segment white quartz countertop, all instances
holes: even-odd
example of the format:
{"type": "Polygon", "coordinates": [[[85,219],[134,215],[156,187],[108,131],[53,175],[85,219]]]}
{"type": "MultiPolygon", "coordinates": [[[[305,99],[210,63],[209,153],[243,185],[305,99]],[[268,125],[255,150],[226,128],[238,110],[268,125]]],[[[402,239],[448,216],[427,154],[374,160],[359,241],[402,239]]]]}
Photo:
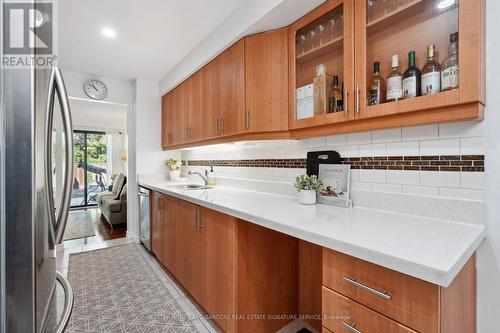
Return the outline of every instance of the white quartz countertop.
{"type": "Polygon", "coordinates": [[[321,204],[309,206],[299,204],[297,198],[230,187],[218,187],[202,190],[187,190],[178,188],[178,183],[164,182],[140,182],[141,186],[221,212],[285,234],[353,256],[444,287],[449,285],[475,251],[486,235],[485,226],[416,216],[358,207],[342,208],[321,204]]]}

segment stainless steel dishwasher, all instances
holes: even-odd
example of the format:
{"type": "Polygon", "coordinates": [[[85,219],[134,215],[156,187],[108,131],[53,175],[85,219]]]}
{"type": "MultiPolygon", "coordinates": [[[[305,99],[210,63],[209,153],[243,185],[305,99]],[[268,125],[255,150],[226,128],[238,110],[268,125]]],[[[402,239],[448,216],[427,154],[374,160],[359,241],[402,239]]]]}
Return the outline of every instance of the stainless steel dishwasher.
{"type": "Polygon", "coordinates": [[[150,223],[150,190],[143,187],[139,187],[139,199],[140,205],[139,209],[140,221],[140,240],[143,245],[150,251],[151,251],[150,223]]]}

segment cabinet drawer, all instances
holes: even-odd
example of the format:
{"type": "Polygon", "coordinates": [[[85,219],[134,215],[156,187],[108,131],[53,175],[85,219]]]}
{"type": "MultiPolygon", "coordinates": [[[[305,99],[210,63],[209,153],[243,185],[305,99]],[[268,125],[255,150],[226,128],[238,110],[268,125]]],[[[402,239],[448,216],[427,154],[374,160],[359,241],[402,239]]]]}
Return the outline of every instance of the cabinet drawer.
{"type": "MultiPolygon", "coordinates": [[[[322,291],[323,326],[335,333],[414,333],[416,332],[366,307],[323,286],[322,291]]],[[[323,333],[328,331],[323,330],[323,333]]]]}
{"type": "Polygon", "coordinates": [[[333,290],[375,310],[413,329],[423,332],[438,332],[439,322],[439,304],[438,300],[439,290],[438,286],[356,258],[330,250],[323,249],[323,284],[333,290]]]}

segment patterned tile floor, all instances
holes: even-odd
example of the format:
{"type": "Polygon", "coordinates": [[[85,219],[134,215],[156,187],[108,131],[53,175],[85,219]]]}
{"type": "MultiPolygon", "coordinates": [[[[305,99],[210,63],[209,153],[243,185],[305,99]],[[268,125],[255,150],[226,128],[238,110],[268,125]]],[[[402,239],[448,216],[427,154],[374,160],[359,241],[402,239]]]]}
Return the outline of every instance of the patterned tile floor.
{"type": "MultiPolygon", "coordinates": [[[[108,295],[113,301],[123,296],[123,302],[131,306],[126,309],[118,308],[110,309],[106,312],[104,304],[94,309],[90,306],[83,312],[78,308],[73,315],[72,322],[66,331],[67,333],[130,332],[189,332],[212,333],[219,332],[212,323],[204,318],[198,309],[182,290],[162,269],[159,265],[141,245],[137,245],[134,240],[126,238],[120,238],[88,244],[71,241],[65,242],[57,247],[57,268],[60,272],[69,277],[75,291],[75,305],[99,301],[101,296],[108,295]],[[148,300],[157,299],[160,294],[164,299],[162,305],[170,310],[166,312],[156,311],[162,315],[154,315],[151,319],[151,311],[140,311],[151,304],[148,300]],[[144,318],[136,321],[144,324],[140,328],[131,324],[131,318],[140,318],[141,312],[144,318]],[[123,284],[120,279],[131,281],[131,277],[135,282],[120,289],[123,284]],[[172,313],[177,314],[184,313],[180,322],[172,317],[172,313]],[[135,297],[139,299],[138,303],[130,304],[135,297]],[[73,257],[70,265],[69,261],[71,254],[79,254],[73,257]],[[144,278],[143,270],[147,271],[147,282],[144,278]],[[104,251],[88,252],[104,249],[104,251]],[[142,292],[141,288],[149,289],[142,292]],[[124,324],[116,325],[117,321],[124,324]],[[77,259],[73,265],[73,258],[77,259]]],[[[297,319],[276,333],[294,333],[300,331],[306,325],[297,319]]],[[[58,287],[58,311],[60,316],[64,301],[64,295],[62,289],[58,287]]],[[[159,310],[158,302],[151,301],[155,307],[159,310]]]]}

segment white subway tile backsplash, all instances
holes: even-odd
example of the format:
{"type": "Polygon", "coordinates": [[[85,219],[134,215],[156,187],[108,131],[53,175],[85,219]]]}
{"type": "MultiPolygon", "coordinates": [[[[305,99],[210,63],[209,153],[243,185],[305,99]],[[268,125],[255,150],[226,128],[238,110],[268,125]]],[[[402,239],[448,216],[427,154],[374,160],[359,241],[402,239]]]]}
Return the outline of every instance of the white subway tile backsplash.
{"type": "Polygon", "coordinates": [[[391,129],[387,129],[374,131],[372,133],[372,143],[398,142],[401,141],[402,135],[402,129],[400,128],[395,128],[391,129]]]}
{"type": "Polygon", "coordinates": [[[417,141],[410,141],[406,142],[402,142],[388,143],[386,145],[386,150],[387,156],[415,156],[419,155],[419,142],[417,141]]]}
{"type": "Polygon", "coordinates": [[[437,187],[426,186],[408,185],[402,185],[402,192],[408,194],[424,196],[438,196],[439,194],[439,188],[437,187]]]}
{"type": "Polygon", "coordinates": [[[325,137],[315,137],[311,138],[308,138],[308,147],[322,147],[326,145],[325,137]]]}
{"type": "Polygon", "coordinates": [[[375,183],[372,185],[372,189],[373,191],[382,192],[395,192],[399,193],[402,192],[402,185],[392,184],[385,184],[375,183]]]}
{"type": "Polygon", "coordinates": [[[485,149],[485,145],[484,138],[482,137],[470,137],[468,138],[461,138],[460,141],[460,151],[461,155],[471,155],[484,154],[485,149]]]}
{"type": "Polygon", "coordinates": [[[351,182],[359,182],[360,178],[360,170],[358,169],[351,169],[351,182]]]}
{"type": "Polygon", "coordinates": [[[355,133],[347,134],[347,138],[346,143],[349,145],[353,145],[366,144],[371,143],[371,132],[358,132],[360,133],[355,133]]]}
{"type": "Polygon", "coordinates": [[[340,135],[336,135],[328,136],[326,138],[326,145],[330,145],[337,146],[346,145],[347,143],[347,136],[344,134],[338,134],[340,135]]]}
{"type": "Polygon", "coordinates": [[[420,141],[420,155],[460,155],[460,139],[438,139],[436,140],[428,140],[420,141]]]}
{"type": "Polygon", "coordinates": [[[461,179],[461,187],[465,189],[475,189],[484,190],[484,172],[462,172],[460,173],[461,179]]]}
{"type": "Polygon", "coordinates": [[[337,148],[337,152],[343,157],[359,157],[359,146],[357,145],[352,145],[348,146],[341,146],[337,148]]]}
{"type": "Polygon", "coordinates": [[[449,172],[421,171],[420,174],[420,185],[427,186],[433,186],[455,188],[459,188],[461,180],[460,179],[460,172],[449,172]]]}
{"type": "Polygon", "coordinates": [[[449,198],[469,200],[484,201],[484,191],[480,190],[461,189],[451,188],[439,188],[439,194],[441,197],[445,197],[449,198]]]}
{"type": "Polygon", "coordinates": [[[484,136],[484,122],[470,121],[463,122],[459,122],[447,123],[439,124],[439,136],[442,138],[454,138],[463,137],[480,136],[484,136]]]}
{"type": "Polygon", "coordinates": [[[356,190],[365,190],[369,191],[372,190],[372,185],[371,183],[357,182],[351,182],[351,189],[356,190]]]}
{"type": "Polygon", "coordinates": [[[386,179],[387,171],[385,170],[367,170],[361,169],[360,172],[360,180],[361,182],[380,183],[386,183],[386,179]]]}
{"type": "Polygon", "coordinates": [[[360,157],[381,156],[385,156],[386,154],[386,148],[385,144],[369,144],[365,145],[360,145],[359,148],[359,155],[360,157]]]}
{"type": "Polygon", "coordinates": [[[406,171],[392,170],[388,170],[387,173],[387,183],[394,184],[416,185],[420,184],[420,171],[406,171]]]}
{"type": "Polygon", "coordinates": [[[402,128],[402,140],[405,141],[423,140],[430,139],[435,139],[439,137],[439,129],[437,124],[433,124],[431,125],[416,126],[410,127],[406,127],[402,128]]]}

